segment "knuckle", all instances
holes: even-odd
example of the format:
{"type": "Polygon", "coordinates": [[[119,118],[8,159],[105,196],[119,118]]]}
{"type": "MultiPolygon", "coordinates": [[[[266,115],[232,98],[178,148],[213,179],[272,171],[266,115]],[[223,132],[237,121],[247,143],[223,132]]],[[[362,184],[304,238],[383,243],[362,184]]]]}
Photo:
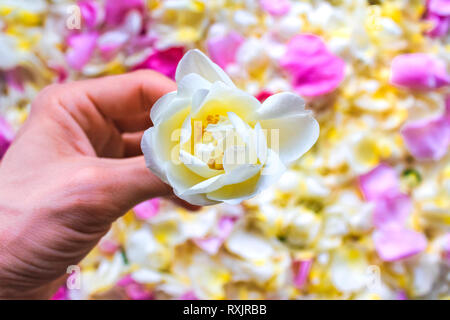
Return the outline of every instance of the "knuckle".
{"type": "Polygon", "coordinates": [[[36,109],[40,109],[46,106],[49,106],[54,105],[57,100],[57,98],[60,93],[62,89],[62,85],[60,84],[52,84],[42,89],[36,97],[33,103],[33,108],[36,109]]]}

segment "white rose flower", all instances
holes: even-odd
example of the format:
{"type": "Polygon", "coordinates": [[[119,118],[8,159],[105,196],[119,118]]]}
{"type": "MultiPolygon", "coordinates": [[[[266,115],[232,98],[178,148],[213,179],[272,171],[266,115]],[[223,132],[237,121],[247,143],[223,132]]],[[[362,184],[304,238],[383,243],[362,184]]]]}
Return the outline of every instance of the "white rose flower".
{"type": "Polygon", "coordinates": [[[166,183],[172,186],[175,194],[182,199],[197,205],[210,205],[222,202],[235,204],[252,197],[261,190],[275,182],[286,169],[286,165],[300,157],[312,147],[318,138],[319,126],[311,112],[304,109],[305,104],[303,99],[293,93],[281,93],[271,96],[262,104],[254,97],[236,87],[226,73],[198,50],[190,50],[180,61],[176,73],[178,91],[169,93],[158,100],[152,108],[150,115],[153,126],[145,132],[141,144],[148,168],[166,183]]]}

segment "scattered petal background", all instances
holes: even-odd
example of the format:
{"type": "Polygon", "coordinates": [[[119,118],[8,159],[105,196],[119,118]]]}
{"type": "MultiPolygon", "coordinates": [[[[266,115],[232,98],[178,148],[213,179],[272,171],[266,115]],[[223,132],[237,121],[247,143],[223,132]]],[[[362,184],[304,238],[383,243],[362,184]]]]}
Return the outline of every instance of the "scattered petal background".
{"type": "Polygon", "coordinates": [[[303,95],[320,123],[321,133],[317,144],[288,170],[279,182],[258,196],[238,206],[221,205],[206,208],[194,215],[160,198],[141,204],[114,224],[111,230],[81,264],[82,289],[69,290],[63,286],[54,299],[120,298],[130,299],[450,299],[450,113],[449,103],[450,21],[450,0],[334,0],[284,1],[264,0],[81,0],[0,0],[0,158],[27,117],[33,97],[46,85],[149,68],[173,78],[178,61],[188,49],[199,48],[226,70],[236,84],[262,101],[279,91],[292,91],[303,95]]]}

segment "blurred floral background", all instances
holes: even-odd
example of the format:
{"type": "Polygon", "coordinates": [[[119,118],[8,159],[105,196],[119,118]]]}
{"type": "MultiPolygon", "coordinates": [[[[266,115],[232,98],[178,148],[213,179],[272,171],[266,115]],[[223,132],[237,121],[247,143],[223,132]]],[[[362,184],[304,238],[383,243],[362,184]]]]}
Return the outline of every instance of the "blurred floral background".
{"type": "Polygon", "coordinates": [[[220,205],[202,209],[199,213],[190,213],[162,199],[154,199],[141,204],[121,218],[81,264],[81,288],[72,290],[62,286],[53,299],[450,299],[450,74],[450,0],[167,0],[0,0],[0,159],[27,117],[33,97],[46,85],[125,72],[145,68],[153,69],[173,78],[177,63],[188,49],[199,48],[227,71],[237,85],[262,101],[272,94],[282,91],[293,91],[304,97],[320,123],[321,133],[317,144],[287,171],[279,182],[255,198],[237,206],[220,205]]]}

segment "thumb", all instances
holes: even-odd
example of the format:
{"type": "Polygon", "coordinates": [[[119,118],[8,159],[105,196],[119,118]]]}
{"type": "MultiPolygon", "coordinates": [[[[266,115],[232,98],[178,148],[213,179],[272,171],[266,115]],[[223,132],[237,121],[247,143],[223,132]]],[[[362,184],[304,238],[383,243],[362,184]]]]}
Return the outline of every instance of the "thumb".
{"type": "Polygon", "coordinates": [[[153,198],[167,196],[172,194],[172,188],[163,182],[148,169],[146,167],[143,155],[138,157],[121,159],[98,159],[101,163],[103,180],[99,182],[103,191],[111,194],[111,201],[125,211],[130,209],[141,202],[153,198]]]}

